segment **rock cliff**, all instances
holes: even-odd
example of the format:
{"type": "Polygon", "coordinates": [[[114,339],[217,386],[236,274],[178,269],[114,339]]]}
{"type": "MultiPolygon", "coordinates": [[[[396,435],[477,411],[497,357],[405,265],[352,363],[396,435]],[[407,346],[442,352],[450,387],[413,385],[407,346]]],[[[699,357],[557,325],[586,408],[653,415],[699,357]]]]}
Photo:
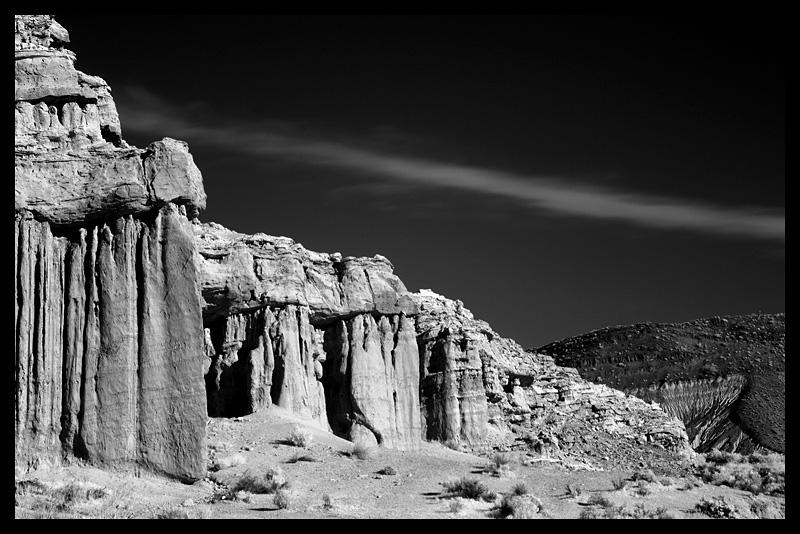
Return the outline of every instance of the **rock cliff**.
{"type": "Polygon", "coordinates": [[[180,478],[195,479],[206,472],[203,443],[206,415],[202,365],[203,334],[190,219],[206,205],[201,176],[184,143],[167,138],[141,151],[122,141],[119,121],[108,87],[102,79],[74,70],[74,54],[60,47],[69,40],[67,32],[49,16],[15,16],[15,436],[16,465],[25,467],[74,455],[100,465],[139,465],[180,478]]]}
{"type": "Polygon", "coordinates": [[[79,458],[103,466],[134,466],[193,481],[206,473],[205,418],[244,415],[274,404],[305,415],[323,428],[355,441],[413,451],[427,438],[473,451],[516,450],[589,466],[618,465],[626,468],[652,456],[678,458],[691,450],[682,424],[655,405],[581,378],[574,369],[559,367],[550,356],[526,351],[473,316],[462,304],[429,291],[409,292],[385,257],[360,258],[310,251],[286,237],[243,234],[197,219],[206,202],[201,176],[184,142],[166,138],[140,150],[125,143],[110,90],[104,80],[75,70],[67,31],[49,16],[15,16],[15,242],[16,466],[23,469],[43,462],[79,458]]]}

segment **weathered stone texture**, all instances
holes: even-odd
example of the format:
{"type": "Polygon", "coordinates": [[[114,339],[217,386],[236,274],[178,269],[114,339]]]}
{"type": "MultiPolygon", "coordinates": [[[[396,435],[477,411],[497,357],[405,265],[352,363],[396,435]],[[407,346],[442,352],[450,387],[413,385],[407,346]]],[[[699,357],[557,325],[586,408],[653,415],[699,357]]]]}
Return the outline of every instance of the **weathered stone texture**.
{"type": "Polygon", "coordinates": [[[70,40],[65,30],[47,15],[15,17],[15,465],[22,469],[77,456],[100,466],[136,465],[183,479],[199,479],[206,471],[203,443],[206,415],[203,381],[203,331],[190,218],[206,205],[201,177],[184,143],[166,138],[143,150],[128,146],[120,137],[119,119],[106,82],[74,69],[75,55],[59,47],[70,40]]]}
{"type": "Polygon", "coordinates": [[[202,385],[202,327],[188,220],[177,206],[165,206],[150,224],[128,217],[55,237],[49,224],[18,216],[15,222],[15,283],[16,395],[16,439],[17,463],[33,464],[46,457],[55,462],[65,451],[106,466],[136,463],[182,478],[197,478],[206,470],[202,444],[205,422],[205,397],[202,385]]]}
{"type": "Polygon", "coordinates": [[[323,377],[330,424],[335,433],[352,441],[386,446],[392,448],[411,450],[418,448],[422,437],[421,422],[419,416],[419,368],[413,321],[403,315],[374,317],[368,313],[345,320],[341,320],[326,329],[324,346],[326,354],[323,377]]]}
{"type": "Polygon", "coordinates": [[[363,313],[415,315],[417,307],[401,280],[392,273],[393,267],[387,259],[378,255],[372,258],[343,257],[339,253],[329,254],[309,251],[289,238],[260,234],[250,235],[234,232],[214,223],[194,225],[203,302],[203,311],[207,323],[218,317],[266,306],[281,307],[290,304],[309,308],[309,322],[315,325],[321,325],[363,313]]]}

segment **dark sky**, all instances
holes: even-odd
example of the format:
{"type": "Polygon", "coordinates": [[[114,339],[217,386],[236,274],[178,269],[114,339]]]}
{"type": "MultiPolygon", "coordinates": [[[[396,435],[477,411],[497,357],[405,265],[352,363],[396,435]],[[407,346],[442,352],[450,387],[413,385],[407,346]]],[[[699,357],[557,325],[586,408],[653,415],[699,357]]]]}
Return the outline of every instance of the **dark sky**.
{"type": "Polygon", "coordinates": [[[69,32],[79,71],[102,77],[111,85],[127,142],[141,148],[165,136],[186,140],[203,176],[209,202],[201,218],[241,232],[288,236],[312,250],[359,256],[386,255],[410,291],[426,288],[460,301],[502,335],[528,348],[607,326],[649,321],[680,322],[708,316],[785,312],[785,23],[776,17],[708,18],[625,16],[55,16],[69,32]]]}

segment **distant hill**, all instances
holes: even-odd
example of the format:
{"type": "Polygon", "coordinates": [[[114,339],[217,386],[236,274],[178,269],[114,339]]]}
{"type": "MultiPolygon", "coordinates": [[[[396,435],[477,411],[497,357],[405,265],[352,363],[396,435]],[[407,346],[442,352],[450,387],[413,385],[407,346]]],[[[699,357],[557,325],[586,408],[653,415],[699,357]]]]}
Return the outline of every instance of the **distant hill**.
{"type": "Polygon", "coordinates": [[[680,323],[643,323],[605,328],[552,343],[532,350],[552,356],[558,365],[576,368],[584,379],[606,384],[649,401],[659,402],[667,411],[683,420],[693,446],[700,451],[717,449],[743,452],[764,448],[785,453],[785,313],[716,317],[680,323]]]}

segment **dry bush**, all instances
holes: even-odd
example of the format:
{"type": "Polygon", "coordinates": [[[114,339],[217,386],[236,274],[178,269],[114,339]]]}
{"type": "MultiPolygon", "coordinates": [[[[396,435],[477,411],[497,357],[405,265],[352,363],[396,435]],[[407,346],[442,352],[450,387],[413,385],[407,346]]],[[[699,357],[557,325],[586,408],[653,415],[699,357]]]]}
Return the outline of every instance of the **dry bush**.
{"type": "Polygon", "coordinates": [[[391,466],[385,466],[380,471],[379,469],[378,474],[385,475],[389,475],[389,476],[397,474],[397,470],[391,466]]]}
{"type": "Polygon", "coordinates": [[[228,494],[222,497],[220,500],[231,500],[236,499],[239,492],[244,492],[252,494],[272,494],[283,488],[287,487],[288,483],[280,467],[269,467],[262,476],[257,475],[250,471],[248,471],[241,477],[236,482],[230,489],[228,494]]]}
{"type": "Polygon", "coordinates": [[[619,491],[624,489],[627,485],[627,480],[620,476],[619,476],[612,479],[612,485],[614,489],[614,490],[619,491]]]}
{"type": "Polygon", "coordinates": [[[102,515],[102,511],[94,510],[78,510],[81,505],[88,504],[104,499],[112,493],[108,489],[91,483],[77,480],[72,480],[62,484],[51,486],[44,484],[37,480],[28,480],[24,481],[15,481],[15,501],[22,500],[28,511],[23,513],[24,516],[32,518],[61,518],[80,517],[88,514],[90,516],[102,515]]]}
{"type": "Polygon", "coordinates": [[[515,495],[504,495],[498,505],[492,511],[492,515],[497,518],[530,519],[545,517],[545,513],[544,508],[541,502],[537,497],[528,494],[524,495],[515,495]]]}
{"type": "Polygon", "coordinates": [[[565,487],[565,495],[572,498],[576,498],[582,494],[582,488],[578,485],[574,483],[567,483],[565,487]]]}
{"type": "Polygon", "coordinates": [[[725,497],[713,497],[710,499],[704,498],[695,505],[695,510],[708,516],[713,518],[730,519],[736,519],[741,518],[741,514],[734,504],[726,500],[725,497]]]}
{"type": "Polygon", "coordinates": [[[645,481],[649,483],[657,483],[658,481],[657,477],[651,469],[639,469],[632,474],[631,480],[636,481],[645,481]]]}
{"type": "Polygon", "coordinates": [[[778,454],[761,454],[755,453],[747,457],[737,454],[715,451],[706,454],[706,462],[697,466],[696,473],[704,482],[716,485],[723,485],[757,494],[780,495],[785,495],[785,456],[778,454]]]}
{"type": "Polygon", "coordinates": [[[484,483],[474,478],[463,477],[453,482],[447,482],[443,483],[446,495],[453,497],[461,497],[476,500],[489,498],[492,494],[484,483]]]}
{"type": "Polygon", "coordinates": [[[456,497],[450,501],[449,508],[450,512],[455,514],[459,513],[464,510],[466,501],[461,497],[456,497]]]}
{"type": "Polygon", "coordinates": [[[309,448],[313,445],[313,434],[309,429],[298,425],[294,427],[288,439],[291,444],[298,447],[309,448]]]}
{"type": "Polygon", "coordinates": [[[289,508],[290,504],[290,500],[288,492],[282,489],[278,489],[273,495],[273,503],[280,509],[285,509],[289,508]]]}
{"type": "Polygon", "coordinates": [[[351,449],[345,454],[352,458],[356,458],[361,460],[365,460],[369,459],[372,455],[372,451],[371,447],[363,444],[358,443],[353,445],[351,449]]]}

